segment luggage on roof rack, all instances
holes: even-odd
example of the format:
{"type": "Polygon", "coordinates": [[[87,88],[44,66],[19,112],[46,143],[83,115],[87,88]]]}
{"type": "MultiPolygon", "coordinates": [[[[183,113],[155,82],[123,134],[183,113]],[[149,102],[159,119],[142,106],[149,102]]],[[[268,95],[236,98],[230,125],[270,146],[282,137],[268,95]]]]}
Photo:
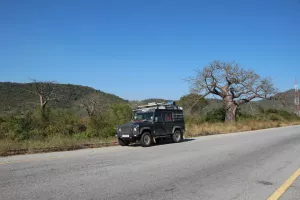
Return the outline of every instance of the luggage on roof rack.
{"type": "Polygon", "coordinates": [[[174,110],[183,110],[183,108],[176,105],[175,102],[164,103],[160,103],[153,102],[149,103],[146,105],[145,105],[137,106],[139,107],[135,110],[146,110],[157,109],[174,110]]]}

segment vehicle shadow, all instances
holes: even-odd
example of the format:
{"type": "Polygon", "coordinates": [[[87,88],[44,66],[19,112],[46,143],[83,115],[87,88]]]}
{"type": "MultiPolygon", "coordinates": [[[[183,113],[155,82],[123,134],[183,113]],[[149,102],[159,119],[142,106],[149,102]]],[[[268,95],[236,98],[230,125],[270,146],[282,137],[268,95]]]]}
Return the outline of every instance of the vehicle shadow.
{"type": "MultiPolygon", "coordinates": [[[[155,144],[153,145],[152,146],[152,147],[156,146],[169,145],[175,144],[177,143],[173,143],[171,138],[169,139],[170,138],[166,139],[168,138],[161,140],[155,144]]],[[[134,143],[133,143],[128,146],[130,147],[141,147],[141,144],[138,142],[134,143]]],[[[190,138],[187,138],[183,139],[180,143],[190,142],[191,141],[196,140],[191,138],[190,138]]]]}

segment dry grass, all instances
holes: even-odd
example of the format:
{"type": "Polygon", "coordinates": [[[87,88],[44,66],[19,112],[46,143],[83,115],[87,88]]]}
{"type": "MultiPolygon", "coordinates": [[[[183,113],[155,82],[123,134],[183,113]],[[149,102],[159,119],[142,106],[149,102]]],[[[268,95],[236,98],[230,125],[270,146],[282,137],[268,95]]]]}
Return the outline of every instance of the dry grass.
{"type": "Polygon", "coordinates": [[[192,137],[209,135],[220,134],[249,131],[254,130],[264,129],[277,127],[281,127],[295,125],[300,125],[300,121],[289,121],[291,122],[285,121],[276,122],[274,121],[260,121],[255,120],[251,121],[244,121],[233,123],[205,123],[197,125],[190,125],[187,129],[186,133],[186,137],[192,137]]]}
{"type": "Polygon", "coordinates": [[[22,141],[4,140],[0,140],[0,156],[4,156],[20,154],[45,152],[60,151],[79,149],[86,148],[90,148],[116,145],[116,139],[111,137],[112,138],[99,139],[101,138],[96,138],[80,139],[76,138],[59,136],[48,138],[44,140],[30,140],[22,141]]]}

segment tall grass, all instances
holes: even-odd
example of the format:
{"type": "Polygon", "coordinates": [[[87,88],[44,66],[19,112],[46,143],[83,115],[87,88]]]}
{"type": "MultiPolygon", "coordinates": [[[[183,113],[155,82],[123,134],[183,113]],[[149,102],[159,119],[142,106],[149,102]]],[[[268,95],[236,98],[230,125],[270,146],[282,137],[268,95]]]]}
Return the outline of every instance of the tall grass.
{"type": "Polygon", "coordinates": [[[187,127],[186,136],[189,137],[208,135],[247,131],[263,129],[269,128],[286,126],[293,125],[300,125],[300,118],[296,115],[283,110],[268,109],[268,110],[261,109],[261,113],[257,115],[253,115],[237,112],[237,121],[234,123],[223,123],[225,113],[222,108],[218,108],[209,112],[205,117],[200,117],[188,118],[188,122],[187,127]]]}
{"type": "Polygon", "coordinates": [[[113,137],[101,138],[97,137],[91,138],[80,138],[56,135],[57,136],[53,136],[38,140],[23,140],[19,141],[8,139],[4,139],[0,140],[0,156],[14,155],[17,154],[31,153],[42,152],[57,151],[72,150],[76,149],[94,147],[110,146],[116,144],[116,139],[113,137]]]}
{"type": "Polygon", "coordinates": [[[208,122],[201,124],[189,125],[185,134],[186,137],[192,137],[209,135],[220,134],[249,131],[254,130],[265,129],[270,128],[287,126],[296,125],[300,125],[300,121],[271,121],[250,120],[246,121],[241,121],[234,123],[220,123],[222,122],[214,123],[206,123],[208,122]]]}

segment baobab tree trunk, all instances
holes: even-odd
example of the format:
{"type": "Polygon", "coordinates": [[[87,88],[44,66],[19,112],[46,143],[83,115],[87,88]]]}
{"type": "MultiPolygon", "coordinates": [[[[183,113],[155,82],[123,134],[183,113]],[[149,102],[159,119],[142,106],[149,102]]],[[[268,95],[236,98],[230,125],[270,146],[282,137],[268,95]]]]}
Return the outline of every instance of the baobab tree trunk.
{"type": "Polygon", "coordinates": [[[235,122],[236,118],[237,105],[236,104],[230,96],[227,98],[223,99],[224,103],[225,111],[226,112],[225,115],[225,122],[235,122]]]}
{"type": "Polygon", "coordinates": [[[236,118],[236,114],[237,106],[234,104],[232,104],[226,109],[225,122],[235,122],[236,118]]]}

